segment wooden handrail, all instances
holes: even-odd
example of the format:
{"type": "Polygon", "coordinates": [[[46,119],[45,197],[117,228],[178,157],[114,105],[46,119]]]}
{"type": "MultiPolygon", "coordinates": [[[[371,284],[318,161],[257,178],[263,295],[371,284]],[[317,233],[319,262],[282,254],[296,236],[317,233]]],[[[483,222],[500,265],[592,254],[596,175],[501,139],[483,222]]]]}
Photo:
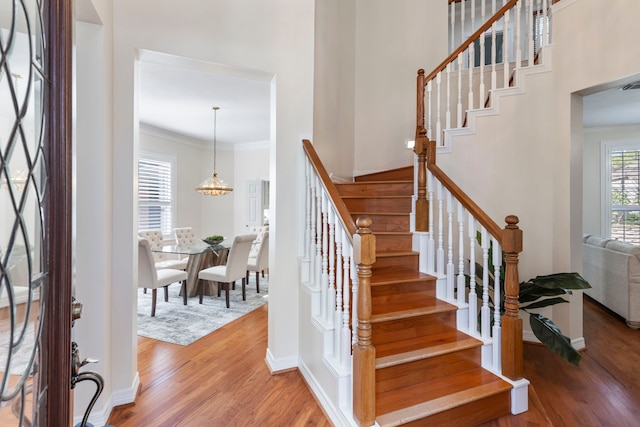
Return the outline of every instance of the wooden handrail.
{"type": "Polygon", "coordinates": [[[358,229],[346,206],[333,182],[331,180],[312,144],[309,140],[303,139],[303,147],[309,159],[312,166],[321,180],[324,187],[328,193],[335,206],[339,218],[346,230],[350,240],[352,241],[353,235],[357,233],[358,229]]]}
{"type": "Polygon", "coordinates": [[[464,42],[456,49],[438,66],[429,74],[428,74],[424,80],[424,84],[426,84],[431,80],[435,78],[438,73],[444,70],[449,63],[456,59],[459,54],[467,49],[471,43],[472,43],[477,39],[499,19],[504,15],[504,13],[516,4],[518,0],[510,0],[489,19],[481,26],[464,42]]]}

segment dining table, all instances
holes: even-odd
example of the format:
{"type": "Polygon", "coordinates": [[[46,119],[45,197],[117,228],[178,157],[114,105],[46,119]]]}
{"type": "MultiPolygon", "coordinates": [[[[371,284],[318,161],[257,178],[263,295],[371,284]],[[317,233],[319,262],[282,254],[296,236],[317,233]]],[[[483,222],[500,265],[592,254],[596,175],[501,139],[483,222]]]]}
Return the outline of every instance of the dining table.
{"type": "MultiPolygon", "coordinates": [[[[208,244],[203,241],[187,245],[167,245],[160,248],[152,249],[152,252],[159,252],[167,254],[173,254],[177,256],[188,256],[186,271],[188,275],[185,294],[179,292],[183,297],[184,305],[187,305],[187,297],[192,297],[198,295],[198,275],[201,270],[213,266],[226,264],[226,262],[230,246],[223,242],[216,244],[208,244]]],[[[217,295],[218,289],[218,282],[203,280],[203,290],[205,295],[217,295]]]]}

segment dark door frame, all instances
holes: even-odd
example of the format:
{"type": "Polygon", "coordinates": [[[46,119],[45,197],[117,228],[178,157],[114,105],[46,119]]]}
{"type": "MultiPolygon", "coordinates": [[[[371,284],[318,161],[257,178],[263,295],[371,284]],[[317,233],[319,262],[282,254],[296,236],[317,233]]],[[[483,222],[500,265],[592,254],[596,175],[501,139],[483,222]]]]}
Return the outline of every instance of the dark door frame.
{"type": "Polygon", "coordinates": [[[45,204],[45,224],[47,287],[44,326],[42,341],[42,365],[40,390],[45,393],[43,407],[39,409],[39,425],[55,427],[69,426],[72,422],[72,408],[70,384],[71,372],[72,234],[72,106],[73,0],[49,0],[43,14],[46,18],[45,36],[47,43],[47,74],[49,79],[47,87],[46,117],[48,146],[46,159],[48,176],[47,193],[45,204]]]}

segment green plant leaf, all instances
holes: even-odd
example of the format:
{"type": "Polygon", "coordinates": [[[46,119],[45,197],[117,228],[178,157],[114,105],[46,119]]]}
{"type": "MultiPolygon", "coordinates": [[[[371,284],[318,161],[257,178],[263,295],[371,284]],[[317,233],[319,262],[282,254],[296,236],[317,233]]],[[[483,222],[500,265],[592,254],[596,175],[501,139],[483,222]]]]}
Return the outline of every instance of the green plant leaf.
{"type": "Polygon", "coordinates": [[[520,309],[525,310],[532,309],[541,308],[561,303],[568,303],[568,301],[563,298],[557,297],[553,298],[550,298],[542,300],[538,302],[533,303],[526,306],[520,306],[520,309]]]}
{"type": "Polygon", "coordinates": [[[540,298],[545,297],[552,297],[560,295],[571,294],[571,290],[561,289],[554,289],[536,288],[524,293],[519,294],[519,301],[521,304],[534,301],[540,298]]]}
{"type": "Polygon", "coordinates": [[[549,319],[539,314],[530,314],[530,325],[535,336],[546,346],[567,361],[578,366],[581,359],[581,354],[572,346],[568,337],[564,336],[556,325],[549,319]]]}
{"type": "Polygon", "coordinates": [[[574,272],[572,273],[557,273],[548,275],[538,276],[528,281],[536,286],[547,289],[571,289],[575,290],[582,289],[588,289],[592,286],[578,273],[574,272]]]}

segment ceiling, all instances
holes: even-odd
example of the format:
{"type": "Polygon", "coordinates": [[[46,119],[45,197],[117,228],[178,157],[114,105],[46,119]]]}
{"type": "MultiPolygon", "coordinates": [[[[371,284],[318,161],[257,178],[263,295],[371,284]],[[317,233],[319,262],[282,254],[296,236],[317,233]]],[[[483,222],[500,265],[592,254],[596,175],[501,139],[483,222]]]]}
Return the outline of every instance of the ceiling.
{"type": "MultiPolygon", "coordinates": [[[[212,146],[213,136],[213,106],[221,107],[217,114],[217,148],[229,150],[268,144],[270,137],[270,99],[272,74],[253,70],[240,70],[232,67],[143,50],[140,54],[139,118],[141,130],[180,141],[206,147],[212,146]]],[[[588,128],[610,126],[640,125],[640,89],[621,91],[618,87],[639,79],[637,75],[623,80],[615,86],[610,83],[584,93],[584,126],[588,128]]]]}
{"type": "Polygon", "coordinates": [[[640,125],[640,88],[629,90],[620,90],[622,84],[618,84],[617,86],[588,95],[583,97],[583,122],[585,128],[612,126],[617,126],[640,125]]]}
{"type": "Polygon", "coordinates": [[[219,149],[239,149],[243,146],[267,145],[270,138],[270,104],[271,82],[273,75],[259,71],[235,69],[231,67],[147,51],[140,53],[139,102],[139,122],[142,131],[202,146],[212,146],[214,127],[214,114],[212,107],[220,107],[217,113],[216,140],[219,149]]]}

